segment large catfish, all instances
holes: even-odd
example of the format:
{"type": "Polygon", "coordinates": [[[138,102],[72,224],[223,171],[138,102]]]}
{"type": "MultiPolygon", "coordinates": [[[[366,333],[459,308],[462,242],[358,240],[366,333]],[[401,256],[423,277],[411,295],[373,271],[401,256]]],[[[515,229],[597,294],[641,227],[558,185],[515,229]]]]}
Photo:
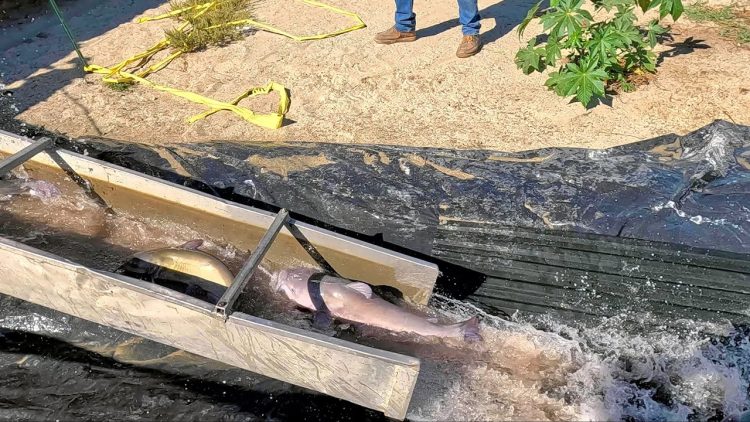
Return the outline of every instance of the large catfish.
{"type": "Polygon", "coordinates": [[[171,247],[136,253],[118,268],[116,272],[158,284],[215,304],[233,280],[233,276],[229,269],[217,258],[205,252],[198,250],[203,243],[201,239],[196,239],[177,247],[171,247]]]}
{"type": "Polygon", "coordinates": [[[332,276],[316,276],[317,270],[308,268],[292,268],[275,272],[271,279],[271,287],[276,292],[283,291],[288,298],[303,308],[316,312],[327,312],[333,317],[350,322],[363,324],[397,332],[411,333],[426,336],[459,338],[468,341],[482,341],[479,331],[479,322],[476,316],[458,324],[442,325],[403,309],[373,294],[372,288],[367,283],[355,282],[332,276]]]}

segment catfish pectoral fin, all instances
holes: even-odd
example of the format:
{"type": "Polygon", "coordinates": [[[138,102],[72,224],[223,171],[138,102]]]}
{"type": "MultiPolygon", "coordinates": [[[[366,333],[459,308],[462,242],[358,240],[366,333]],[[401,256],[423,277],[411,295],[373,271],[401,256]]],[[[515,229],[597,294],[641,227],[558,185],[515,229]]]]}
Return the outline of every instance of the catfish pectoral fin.
{"type": "Polygon", "coordinates": [[[179,248],[190,250],[197,250],[203,245],[204,241],[201,239],[193,239],[179,246],[179,248]]]}
{"type": "Polygon", "coordinates": [[[333,319],[331,315],[327,312],[321,311],[314,311],[312,318],[313,327],[320,329],[326,329],[330,327],[333,323],[333,319]]]}

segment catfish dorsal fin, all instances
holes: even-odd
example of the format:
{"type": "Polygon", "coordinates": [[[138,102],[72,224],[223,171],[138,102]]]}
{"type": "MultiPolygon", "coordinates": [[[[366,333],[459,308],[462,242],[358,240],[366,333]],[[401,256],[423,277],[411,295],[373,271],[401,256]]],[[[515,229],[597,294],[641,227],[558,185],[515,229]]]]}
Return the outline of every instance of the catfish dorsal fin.
{"type": "Polygon", "coordinates": [[[195,239],[187,242],[179,246],[179,248],[191,250],[196,250],[202,246],[204,241],[201,239],[195,239]]]}
{"type": "Polygon", "coordinates": [[[372,298],[373,293],[371,288],[368,284],[360,282],[352,282],[347,284],[346,283],[346,287],[356,291],[364,296],[368,299],[372,298]]]}

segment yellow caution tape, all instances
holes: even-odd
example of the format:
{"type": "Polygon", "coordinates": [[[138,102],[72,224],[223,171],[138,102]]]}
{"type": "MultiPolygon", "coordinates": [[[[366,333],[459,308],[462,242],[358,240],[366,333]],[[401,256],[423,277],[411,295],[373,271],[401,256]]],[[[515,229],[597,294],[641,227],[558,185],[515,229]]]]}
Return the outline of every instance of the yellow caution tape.
{"type": "MultiPolygon", "coordinates": [[[[136,74],[123,70],[136,62],[135,68],[141,68],[159,52],[169,47],[169,41],[165,38],[150,48],[123,61],[109,68],[91,64],[84,69],[88,72],[106,74],[102,81],[112,83],[129,83],[138,82],[160,91],[166,92],[206,106],[211,109],[187,119],[190,124],[222,110],[231,111],[251,123],[269,129],[278,129],[282,124],[290,104],[288,93],[282,85],[272,82],[263,87],[252,88],[228,103],[215,100],[187,91],[156,84],[144,78],[150,74],[160,70],[184,53],[179,51],[172,53],[163,59],[136,74]],[[237,105],[243,99],[260,95],[266,95],[272,92],[277,92],[280,98],[276,113],[258,114],[237,105]]],[[[272,26],[250,19],[226,23],[219,26],[231,26],[248,25],[298,41],[318,40],[333,37],[367,27],[359,15],[315,0],[301,0],[302,2],[353,18],[356,22],[353,26],[329,33],[306,36],[295,35],[272,26]]],[[[164,19],[181,15],[190,11],[197,11],[195,17],[200,16],[218,2],[212,1],[206,3],[177,10],[156,16],[140,18],[136,21],[140,23],[164,19]]],[[[185,30],[190,23],[186,22],[179,26],[177,30],[185,30]]]]}
{"type": "MultiPolygon", "coordinates": [[[[269,82],[265,87],[253,88],[231,103],[227,103],[211,99],[191,92],[156,84],[131,73],[121,71],[120,74],[126,78],[146,85],[157,90],[166,92],[186,99],[190,101],[208,106],[211,110],[193,117],[187,121],[191,123],[221,110],[231,111],[253,124],[270,129],[276,129],[282,126],[284,116],[288,111],[290,101],[287,92],[283,86],[274,82],[269,82]],[[241,99],[251,96],[269,93],[273,91],[278,92],[280,97],[279,105],[276,113],[262,114],[257,114],[248,109],[240,107],[236,105],[241,99]]],[[[86,71],[103,74],[112,74],[112,69],[95,65],[90,65],[85,68],[86,71]]]]}
{"type": "MultiPolygon", "coordinates": [[[[267,116],[269,121],[273,123],[278,128],[283,123],[283,119],[289,108],[290,100],[286,90],[282,85],[270,81],[266,86],[253,88],[247,91],[233,100],[229,105],[236,106],[243,99],[260,95],[266,95],[273,91],[278,92],[280,97],[280,101],[276,113],[264,115],[264,121],[267,116]]],[[[223,106],[217,107],[210,110],[192,117],[187,120],[191,123],[209,116],[223,109],[228,109],[223,106]]],[[[260,115],[255,115],[257,119],[260,115]]]]}
{"type": "Polygon", "coordinates": [[[178,16],[188,11],[193,10],[204,10],[209,8],[215,4],[215,2],[208,2],[203,4],[187,7],[156,16],[139,18],[136,22],[141,23],[158,20],[178,16]]]}
{"type": "Polygon", "coordinates": [[[347,28],[328,33],[315,35],[305,36],[295,35],[284,31],[273,26],[269,25],[250,19],[236,21],[216,26],[234,26],[246,24],[257,27],[263,30],[290,38],[296,41],[303,41],[318,40],[337,36],[346,33],[365,28],[366,24],[356,13],[337,8],[333,6],[313,0],[301,0],[302,2],[331,11],[338,14],[352,17],[357,23],[347,28]]]}
{"type": "MultiPolygon", "coordinates": [[[[297,41],[303,41],[318,40],[337,36],[346,33],[365,28],[366,24],[358,14],[342,9],[314,0],[299,0],[304,3],[327,10],[331,11],[337,14],[352,17],[357,23],[347,28],[328,33],[307,36],[295,35],[270,25],[254,20],[250,19],[240,20],[226,23],[206,28],[209,29],[224,26],[230,26],[249,25],[257,27],[263,30],[287,37],[297,41]]],[[[160,15],[137,19],[139,23],[164,19],[180,15],[193,9],[204,11],[217,3],[214,1],[181,9],[160,15]]]]}

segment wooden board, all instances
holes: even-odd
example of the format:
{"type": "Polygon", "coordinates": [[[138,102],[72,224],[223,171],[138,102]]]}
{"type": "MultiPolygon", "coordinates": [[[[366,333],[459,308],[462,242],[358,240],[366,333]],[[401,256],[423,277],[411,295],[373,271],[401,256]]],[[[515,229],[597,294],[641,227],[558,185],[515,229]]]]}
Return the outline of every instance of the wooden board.
{"type": "Polygon", "coordinates": [[[518,310],[524,313],[555,314],[563,319],[579,323],[587,320],[598,323],[602,317],[634,312],[650,314],[667,324],[685,319],[744,324],[750,322],[750,255],[649,241],[580,233],[497,226],[466,222],[453,222],[441,226],[435,239],[434,255],[447,261],[466,265],[486,275],[486,279],[466,299],[512,314],[518,310]]]}
{"type": "Polygon", "coordinates": [[[153,284],[109,273],[92,270],[61,258],[7,239],[0,239],[0,292],[94,322],[118,329],[202,356],[281,380],[380,411],[391,418],[404,419],[421,366],[418,359],[372,348],[294,328],[240,313],[233,313],[226,321],[216,315],[209,304],[153,284]]]}
{"type": "MultiPolygon", "coordinates": [[[[144,199],[139,206],[150,213],[163,213],[162,217],[168,218],[171,210],[178,208],[189,215],[198,224],[213,217],[220,222],[210,227],[230,240],[234,247],[252,249],[274,218],[273,213],[227,201],[172,183],[68,151],[59,150],[54,160],[48,152],[41,153],[33,158],[31,162],[58,169],[55,159],[60,159],[80,176],[92,182],[98,194],[105,198],[115,209],[128,203],[116,203],[118,196],[109,191],[118,190],[130,190],[129,194],[119,196],[132,199],[134,195],[144,199]]],[[[311,225],[291,220],[308,241],[318,249],[323,257],[344,277],[397,288],[403,293],[405,298],[417,304],[426,304],[432,294],[438,273],[438,267],[434,264],[401,254],[311,225]]],[[[31,140],[0,130],[0,153],[14,154],[31,144],[31,140]]],[[[286,227],[276,240],[290,250],[286,253],[307,255],[286,227]]]]}

